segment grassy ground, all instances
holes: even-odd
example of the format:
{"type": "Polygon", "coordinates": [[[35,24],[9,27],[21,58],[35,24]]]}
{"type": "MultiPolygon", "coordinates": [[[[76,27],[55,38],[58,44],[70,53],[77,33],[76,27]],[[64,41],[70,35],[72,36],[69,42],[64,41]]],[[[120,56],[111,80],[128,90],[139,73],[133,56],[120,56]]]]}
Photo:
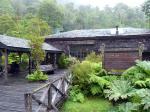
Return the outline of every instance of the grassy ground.
{"type": "Polygon", "coordinates": [[[61,110],[61,112],[107,112],[107,110],[111,107],[111,103],[106,100],[99,97],[89,97],[88,99],[87,97],[84,103],[79,103],[70,101],[66,101],[61,110]]]}

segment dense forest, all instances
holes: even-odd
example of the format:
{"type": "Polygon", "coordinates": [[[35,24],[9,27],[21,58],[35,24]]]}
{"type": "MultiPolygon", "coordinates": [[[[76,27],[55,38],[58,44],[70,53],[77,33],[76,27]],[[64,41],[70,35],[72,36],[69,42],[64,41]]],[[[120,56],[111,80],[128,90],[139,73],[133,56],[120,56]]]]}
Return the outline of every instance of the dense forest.
{"type": "Polygon", "coordinates": [[[44,36],[53,33],[78,29],[90,29],[109,28],[114,27],[119,24],[119,27],[131,27],[144,28],[148,28],[148,22],[142,7],[143,6],[139,7],[132,8],[122,3],[117,4],[116,6],[112,8],[108,6],[105,6],[101,11],[98,7],[86,6],[75,6],[73,3],[63,4],[55,0],[0,0],[0,34],[4,34],[12,36],[20,37],[24,37],[28,38],[30,34],[35,34],[33,35],[39,34],[37,35],[44,36]]]}

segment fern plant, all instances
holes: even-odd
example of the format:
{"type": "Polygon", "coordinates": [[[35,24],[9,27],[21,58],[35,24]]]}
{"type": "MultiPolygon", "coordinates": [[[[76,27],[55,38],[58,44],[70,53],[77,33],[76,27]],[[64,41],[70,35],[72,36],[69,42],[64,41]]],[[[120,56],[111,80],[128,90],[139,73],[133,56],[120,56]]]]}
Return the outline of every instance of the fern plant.
{"type": "Polygon", "coordinates": [[[98,93],[103,93],[103,89],[108,86],[110,82],[103,78],[104,77],[95,76],[97,75],[92,75],[90,78],[90,90],[92,94],[93,95],[100,94],[98,93]]]}
{"type": "Polygon", "coordinates": [[[134,85],[134,86],[138,87],[143,88],[147,87],[146,82],[147,81],[139,80],[135,82],[134,85]]]}
{"type": "Polygon", "coordinates": [[[142,88],[149,88],[150,86],[150,78],[146,78],[145,80],[139,80],[134,83],[134,86],[142,88]]]}
{"type": "Polygon", "coordinates": [[[79,88],[79,86],[78,85],[74,85],[74,87],[73,85],[69,93],[69,99],[74,102],[78,102],[83,103],[85,99],[84,96],[84,95],[79,88]]]}
{"type": "Polygon", "coordinates": [[[135,90],[136,91],[131,85],[131,83],[125,80],[116,80],[114,81],[110,84],[109,89],[104,90],[105,96],[108,98],[110,99],[108,100],[117,101],[121,99],[124,100],[129,98],[127,97],[130,97],[135,94],[135,90]]]}

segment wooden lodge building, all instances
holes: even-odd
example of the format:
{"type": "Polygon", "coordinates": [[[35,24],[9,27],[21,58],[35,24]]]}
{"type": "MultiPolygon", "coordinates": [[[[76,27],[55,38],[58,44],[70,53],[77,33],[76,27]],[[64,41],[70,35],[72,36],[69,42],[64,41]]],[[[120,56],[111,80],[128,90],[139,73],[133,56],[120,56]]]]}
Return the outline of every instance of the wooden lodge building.
{"type": "Polygon", "coordinates": [[[88,54],[93,51],[98,52],[96,53],[102,52],[103,56],[103,67],[109,71],[116,70],[124,70],[128,68],[134,64],[136,59],[150,60],[150,30],[146,29],[130,28],[121,28],[115,27],[117,28],[107,29],[103,29],[83,30],[77,30],[59,33],[57,34],[47,36],[45,42],[46,42],[62,50],[66,53],[79,58],[83,58],[88,54]]]}

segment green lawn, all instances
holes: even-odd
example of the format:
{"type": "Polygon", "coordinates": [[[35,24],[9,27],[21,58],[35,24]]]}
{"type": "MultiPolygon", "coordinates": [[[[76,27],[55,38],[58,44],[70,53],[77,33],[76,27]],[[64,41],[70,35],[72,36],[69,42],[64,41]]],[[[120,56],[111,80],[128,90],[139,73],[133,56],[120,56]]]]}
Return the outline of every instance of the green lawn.
{"type": "Polygon", "coordinates": [[[90,98],[86,98],[84,103],[79,103],[70,101],[66,101],[63,106],[61,110],[61,112],[107,112],[107,110],[111,107],[111,103],[106,100],[99,97],[88,97],[90,98]]]}

